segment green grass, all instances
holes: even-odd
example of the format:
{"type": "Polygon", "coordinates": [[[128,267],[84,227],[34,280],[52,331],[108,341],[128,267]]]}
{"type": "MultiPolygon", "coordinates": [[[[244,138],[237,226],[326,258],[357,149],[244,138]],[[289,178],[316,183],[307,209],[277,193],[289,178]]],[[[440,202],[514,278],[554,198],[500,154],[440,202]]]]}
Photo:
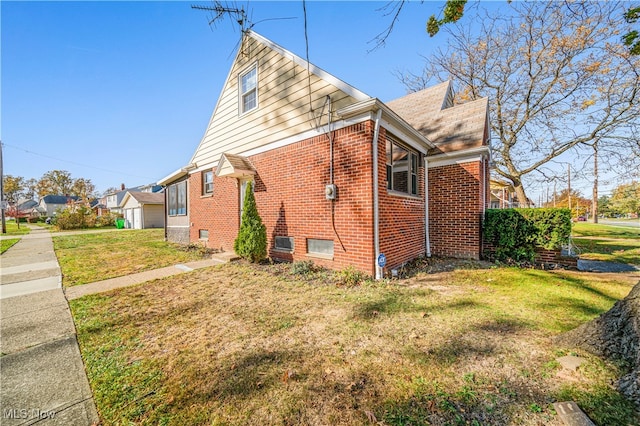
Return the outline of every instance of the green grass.
{"type": "Polygon", "coordinates": [[[70,286],[89,283],[186,262],[203,259],[206,253],[197,247],[184,247],[164,241],[163,229],[150,229],[146,230],[115,230],[111,232],[53,236],[54,247],[63,275],[63,285],[70,286]]]}
{"type": "Polygon", "coordinates": [[[5,252],[11,247],[21,240],[19,239],[2,239],[4,240],[0,240],[0,253],[4,253],[5,252]]]}
{"type": "Polygon", "coordinates": [[[566,397],[574,397],[591,417],[607,424],[638,424],[640,419],[609,385],[619,372],[616,367],[573,348],[553,347],[551,338],[603,313],[628,293],[638,277],[508,268],[464,269],[438,274],[419,273],[409,279],[336,286],[345,277],[314,268],[294,268],[288,265],[255,266],[234,262],[100,295],[88,296],[70,302],[87,371],[104,425],[127,424],[349,424],[510,424],[537,425],[558,422],[551,403],[566,397]],[[555,377],[559,367],[555,359],[569,351],[581,353],[586,359],[576,382],[555,377]]]}
{"type": "Polygon", "coordinates": [[[598,237],[605,238],[628,239],[640,239],[640,228],[633,227],[615,226],[600,224],[596,224],[584,222],[578,222],[573,224],[572,229],[572,235],[579,237],[598,237]]]}
{"type": "Polygon", "coordinates": [[[606,225],[586,223],[577,223],[573,225],[573,243],[578,247],[581,259],[616,262],[636,265],[640,265],[640,228],[610,226],[606,225]]]}
{"type": "Polygon", "coordinates": [[[26,223],[20,223],[18,229],[18,224],[13,220],[8,220],[10,221],[6,221],[6,227],[7,233],[2,235],[24,235],[29,233],[30,231],[26,223]]]}

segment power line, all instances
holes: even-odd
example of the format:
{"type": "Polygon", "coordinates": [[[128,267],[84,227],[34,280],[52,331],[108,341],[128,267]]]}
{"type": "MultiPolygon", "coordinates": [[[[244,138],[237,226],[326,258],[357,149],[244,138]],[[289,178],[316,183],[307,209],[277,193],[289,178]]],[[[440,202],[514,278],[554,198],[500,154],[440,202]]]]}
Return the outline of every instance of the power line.
{"type": "Polygon", "coordinates": [[[66,160],[44,154],[28,150],[20,147],[5,143],[6,142],[1,142],[2,146],[9,147],[26,153],[32,155],[34,155],[74,165],[93,169],[115,174],[153,180],[153,177],[137,175],[114,170],[98,167],[94,165],[89,165],[68,160],[66,160]]]}

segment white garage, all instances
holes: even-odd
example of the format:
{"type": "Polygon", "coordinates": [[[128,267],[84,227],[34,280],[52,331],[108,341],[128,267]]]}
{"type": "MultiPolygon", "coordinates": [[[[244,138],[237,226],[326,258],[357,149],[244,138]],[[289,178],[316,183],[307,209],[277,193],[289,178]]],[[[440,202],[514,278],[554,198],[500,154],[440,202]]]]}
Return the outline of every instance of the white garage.
{"type": "Polygon", "coordinates": [[[125,227],[130,229],[163,228],[165,215],[164,208],[164,193],[138,192],[128,191],[120,204],[125,221],[125,227]]]}

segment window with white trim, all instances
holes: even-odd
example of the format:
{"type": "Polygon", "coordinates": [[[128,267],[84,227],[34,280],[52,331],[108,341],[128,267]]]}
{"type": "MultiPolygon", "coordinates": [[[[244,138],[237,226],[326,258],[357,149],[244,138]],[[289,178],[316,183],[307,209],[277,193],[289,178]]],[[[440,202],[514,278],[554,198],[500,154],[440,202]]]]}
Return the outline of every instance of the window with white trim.
{"type": "Polygon", "coordinates": [[[418,193],[418,165],[419,157],[417,153],[411,150],[391,139],[387,138],[386,143],[386,161],[387,189],[390,191],[416,196],[418,193]]]}
{"type": "Polygon", "coordinates": [[[209,170],[210,171],[203,171],[202,174],[202,195],[209,195],[213,193],[213,171],[209,170]]]}
{"type": "Polygon", "coordinates": [[[187,200],[186,189],[187,181],[182,181],[177,183],[173,184],[168,187],[168,212],[169,216],[186,215],[187,213],[187,200]]]}
{"type": "Polygon", "coordinates": [[[240,95],[240,113],[243,114],[257,108],[258,97],[257,90],[257,64],[255,64],[248,70],[239,76],[240,95]]]}

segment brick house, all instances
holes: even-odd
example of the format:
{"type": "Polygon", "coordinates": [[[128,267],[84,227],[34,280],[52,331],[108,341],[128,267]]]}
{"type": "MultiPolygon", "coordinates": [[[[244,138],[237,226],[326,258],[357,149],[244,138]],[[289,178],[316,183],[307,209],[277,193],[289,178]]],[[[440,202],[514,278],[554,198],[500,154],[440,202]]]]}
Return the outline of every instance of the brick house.
{"type": "Polygon", "coordinates": [[[257,207],[267,229],[269,257],[291,261],[306,260],[334,269],[350,266],[377,277],[417,257],[435,255],[478,259],[481,253],[481,220],[489,195],[489,135],[487,98],[454,106],[451,85],[446,82],[387,103],[367,95],[254,32],[247,30],[206,131],[189,164],[159,181],[166,189],[166,239],[180,243],[200,242],[212,248],[231,251],[238,232],[247,182],[252,181],[257,207]],[[384,269],[377,265],[381,253],[387,259],[384,269]]]}

